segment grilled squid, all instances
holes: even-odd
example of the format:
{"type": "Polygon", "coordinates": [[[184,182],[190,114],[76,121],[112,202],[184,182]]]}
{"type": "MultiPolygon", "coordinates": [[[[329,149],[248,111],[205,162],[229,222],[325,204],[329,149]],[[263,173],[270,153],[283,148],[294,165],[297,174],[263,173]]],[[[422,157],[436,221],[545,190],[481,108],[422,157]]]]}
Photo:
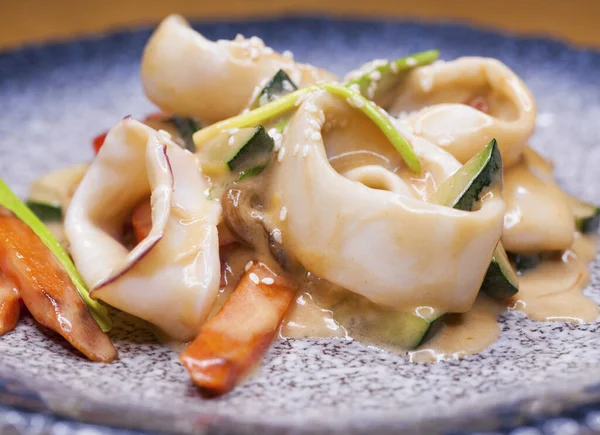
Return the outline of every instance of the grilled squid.
{"type": "Polygon", "coordinates": [[[265,83],[280,69],[285,70],[295,83],[300,87],[315,83],[320,80],[332,80],[336,77],[328,72],[309,65],[297,63],[290,57],[281,55],[265,45],[261,39],[256,37],[245,39],[241,37],[233,41],[221,40],[214,42],[208,40],[189,26],[187,22],[180,16],[173,15],[166,18],[156,30],[145,48],[141,68],[142,81],[147,97],[165,111],[174,114],[196,117],[208,122],[214,122],[237,115],[248,106],[256,90],[260,90],[265,83]]]}
{"type": "Polygon", "coordinates": [[[65,224],[66,234],[70,241],[73,258],[93,297],[150,322],[174,339],[185,340],[193,338],[208,315],[219,287],[220,275],[217,227],[220,211],[219,205],[207,199],[204,193],[207,186],[194,155],[176,145],[163,132],[159,133],[137,121],[125,119],[110,131],[102,149],[91,165],[75,194],[66,215],[65,224]],[[133,209],[145,198],[151,197],[151,229],[131,251],[121,241],[124,224],[131,219],[133,209]]]}
{"type": "Polygon", "coordinates": [[[469,159],[493,138],[497,139],[501,150],[504,166],[508,168],[517,162],[535,127],[536,106],[530,91],[516,74],[501,62],[495,59],[475,57],[465,57],[449,62],[442,62],[415,69],[409,73],[391,107],[390,112],[396,115],[408,115],[407,120],[416,136],[424,138],[442,147],[463,163],[469,159]]]}
{"type": "Polygon", "coordinates": [[[308,271],[367,298],[376,303],[403,310],[435,304],[432,308],[445,312],[465,312],[471,307],[500,236],[505,205],[499,194],[484,202],[478,211],[465,212],[424,202],[436,186],[449,177],[460,165],[452,156],[422,138],[412,136],[405,126],[400,125],[402,134],[409,140],[422,163],[423,173],[417,176],[406,169],[382,133],[365,121],[365,117],[345,102],[323,93],[318,93],[305,100],[291,120],[277,162],[273,164],[270,185],[271,215],[280,216],[279,207],[285,207],[286,217],[274,223],[281,229],[282,244],[308,271]],[[346,178],[341,173],[371,164],[376,160],[392,175],[383,177],[378,186],[369,187],[363,183],[346,178]],[[412,187],[411,194],[406,193],[406,184],[412,187]],[[358,153],[359,147],[369,152],[358,153]]]}

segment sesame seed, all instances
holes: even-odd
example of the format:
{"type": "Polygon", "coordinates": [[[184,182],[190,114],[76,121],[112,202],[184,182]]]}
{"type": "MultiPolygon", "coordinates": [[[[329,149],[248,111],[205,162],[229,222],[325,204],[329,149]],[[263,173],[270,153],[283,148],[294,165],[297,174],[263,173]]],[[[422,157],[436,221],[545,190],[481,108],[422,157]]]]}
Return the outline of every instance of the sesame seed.
{"type": "Polygon", "coordinates": [[[171,135],[167,131],[160,129],[158,132],[161,137],[166,140],[170,140],[171,139],[171,135]]]}
{"type": "Polygon", "coordinates": [[[269,55],[273,54],[274,51],[273,50],[271,47],[266,47],[263,49],[263,53],[267,55],[269,55]]]}
{"type": "Polygon", "coordinates": [[[414,125],[413,129],[414,133],[418,135],[419,134],[422,132],[422,121],[419,119],[418,118],[414,125]]]}
{"type": "Polygon", "coordinates": [[[355,107],[356,107],[352,99],[351,98],[347,98],[346,101],[350,106],[355,107]]]}
{"type": "Polygon", "coordinates": [[[266,285],[271,285],[275,283],[274,279],[270,277],[266,277],[261,280],[262,283],[266,285]]]}
{"type": "Polygon", "coordinates": [[[259,284],[260,280],[258,276],[254,273],[250,273],[249,276],[250,280],[255,284],[259,284]]]}
{"type": "Polygon", "coordinates": [[[252,36],[250,39],[250,42],[254,45],[259,47],[263,47],[264,45],[264,41],[260,38],[256,36],[252,36]]]}
{"type": "Polygon", "coordinates": [[[254,47],[253,46],[250,50],[250,57],[252,60],[256,60],[260,57],[260,53],[258,49],[254,47]]]}
{"type": "Polygon", "coordinates": [[[272,137],[272,138],[279,133],[278,132],[276,128],[272,128],[268,130],[268,135],[272,137]]]}
{"type": "Polygon", "coordinates": [[[376,81],[381,79],[382,77],[381,71],[375,70],[370,73],[369,78],[376,81]]]}
{"type": "Polygon", "coordinates": [[[415,66],[419,63],[418,62],[415,58],[411,57],[410,57],[406,59],[405,63],[409,66],[415,66]]]}
{"type": "Polygon", "coordinates": [[[236,136],[233,135],[229,136],[228,143],[229,146],[233,146],[235,142],[235,137],[236,136]]]}
{"type": "Polygon", "coordinates": [[[300,144],[298,143],[297,142],[294,146],[292,154],[293,156],[297,156],[297,155],[300,150],[300,144]]]}
{"type": "Polygon", "coordinates": [[[275,242],[279,243],[280,245],[282,242],[282,238],[281,231],[277,229],[272,232],[272,236],[275,242]]]}
{"type": "Polygon", "coordinates": [[[284,58],[285,58],[289,60],[293,60],[294,58],[294,56],[292,52],[288,50],[285,50],[282,54],[284,58]]]}
{"type": "Polygon", "coordinates": [[[287,207],[283,205],[280,211],[279,217],[280,221],[285,221],[285,220],[287,216],[287,207]]]}
{"type": "Polygon", "coordinates": [[[309,124],[314,128],[316,129],[320,129],[321,125],[320,124],[315,118],[309,120],[309,124]]]}
{"type": "Polygon", "coordinates": [[[252,267],[253,263],[253,262],[251,259],[250,262],[249,260],[245,266],[245,271],[247,271],[252,267]]]}
{"type": "Polygon", "coordinates": [[[309,148],[308,144],[305,144],[302,149],[302,156],[303,158],[307,157],[307,156],[309,152],[309,148]]]}
{"type": "Polygon", "coordinates": [[[285,148],[283,147],[282,146],[279,150],[277,158],[278,162],[280,162],[282,161],[285,154],[285,148]]]}
{"type": "Polygon", "coordinates": [[[313,131],[310,137],[312,140],[317,141],[321,139],[321,134],[317,131],[313,131]]]}
{"type": "Polygon", "coordinates": [[[244,35],[240,33],[238,33],[235,38],[234,41],[239,42],[244,41],[245,39],[244,35]]]}
{"type": "Polygon", "coordinates": [[[232,128],[228,130],[228,133],[231,135],[233,135],[239,132],[239,128],[232,128]]]}
{"type": "Polygon", "coordinates": [[[423,89],[423,91],[427,92],[431,91],[431,90],[433,86],[433,79],[431,76],[427,76],[422,79],[420,84],[423,89]]]}
{"type": "Polygon", "coordinates": [[[290,82],[286,80],[286,81],[283,82],[282,86],[284,90],[290,92],[294,91],[294,88],[290,82]]]}
{"type": "Polygon", "coordinates": [[[311,113],[316,113],[318,110],[317,106],[314,103],[310,102],[305,106],[306,111],[310,112],[311,113]]]}
{"type": "Polygon", "coordinates": [[[323,111],[321,110],[317,113],[317,117],[318,116],[321,123],[324,123],[325,121],[325,115],[323,111]]]}
{"type": "Polygon", "coordinates": [[[446,146],[450,145],[451,141],[451,139],[450,138],[446,136],[442,136],[438,141],[438,144],[443,147],[446,146]]]}
{"type": "Polygon", "coordinates": [[[282,137],[280,134],[279,136],[274,138],[274,151],[277,152],[279,151],[282,145],[282,137]]]}
{"type": "Polygon", "coordinates": [[[360,91],[360,86],[358,84],[354,83],[349,86],[349,89],[353,91],[354,92],[359,93],[360,91]]]}
{"type": "Polygon", "coordinates": [[[396,62],[391,62],[390,64],[390,68],[391,70],[394,74],[398,73],[398,66],[396,62]]]}
{"type": "Polygon", "coordinates": [[[377,86],[377,82],[375,81],[374,81],[370,83],[367,89],[367,96],[369,99],[373,99],[374,97],[377,86]]]}
{"type": "Polygon", "coordinates": [[[358,108],[362,108],[364,106],[364,102],[361,98],[356,95],[355,95],[353,96],[352,97],[353,105],[358,108]]]}

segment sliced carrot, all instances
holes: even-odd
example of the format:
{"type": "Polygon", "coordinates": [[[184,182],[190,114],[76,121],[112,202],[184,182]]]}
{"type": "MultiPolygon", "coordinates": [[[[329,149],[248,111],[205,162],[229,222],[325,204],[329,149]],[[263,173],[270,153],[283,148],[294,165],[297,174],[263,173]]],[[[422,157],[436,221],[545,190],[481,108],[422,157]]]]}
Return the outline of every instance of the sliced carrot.
{"type": "Polygon", "coordinates": [[[88,311],[86,306],[66,271],[39,237],[22,221],[6,208],[0,206],[0,269],[16,284],[23,302],[36,320],[42,325],[55,331],[61,335],[92,361],[110,362],[117,358],[117,352],[107,335],[103,333],[97,323],[88,311]]]}
{"type": "Polygon", "coordinates": [[[18,291],[15,285],[7,276],[0,272],[0,336],[1,336],[13,330],[17,324],[20,316],[20,299],[18,291]]]}
{"type": "Polygon", "coordinates": [[[292,283],[277,275],[264,265],[259,263],[251,266],[227,301],[214,317],[208,320],[202,328],[198,336],[180,356],[181,361],[188,371],[193,382],[206,392],[217,395],[227,393],[233,389],[255,364],[259,362],[270,345],[285,314],[294,297],[296,289],[292,283]]]}

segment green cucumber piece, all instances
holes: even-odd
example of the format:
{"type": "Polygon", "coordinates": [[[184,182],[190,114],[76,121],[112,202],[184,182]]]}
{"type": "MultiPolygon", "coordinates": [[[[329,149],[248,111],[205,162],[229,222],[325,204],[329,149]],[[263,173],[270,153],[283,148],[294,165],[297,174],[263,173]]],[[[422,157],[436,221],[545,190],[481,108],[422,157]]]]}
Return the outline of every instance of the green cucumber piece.
{"type": "Polygon", "coordinates": [[[526,255],[522,254],[511,255],[518,274],[521,274],[538,266],[543,260],[542,255],[538,254],[526,255]]]}
{"type": "Polygon", "coordinates": [[[518,291],[519,285],[517,275],[511,264],[502,243],[498,243],[480,289],[482,291],[492,298],[502,300],[514,296],[518,291]]]}
{"type": "Polygon", "coordinates": [[[266,167],[272,158],[272,153],[274,146],[274,141],[266,131],[263,126],[258,126],[253,133],[242,145],[234,156],[227,161],[227,165],[231,171],[236,171],[240,173],[266,167]]]}
{"type": "Polygon", "coordinates": [[[241,178],[259,173],[272,159],[274,144],[273,140],[262,126],[243,128],[223,132],[203,146],[198,153],[203,169],[207,175],[218,175],[236,173],[241,178]]]}
{"type": "Polygon", "coordinates": [[[57,206],[50,204],[32,201],[27,201],[26,204],[29,209],[43,222],[54,222],[62,220],[62,207],[57,206]]]}
{"type": "Polygon", "coordinates": [[[0,205],[5,207],[11,211],[20,219],[32,229],[35,233],[50,250],[65,269],[86,304],[88,309],[103,331],[108,332],[112,327],[112,323],[107,310],[104,306],[90,297],[87,289],[75,266],[67,253],[45,225],[40,220],[10,189],[2,179],[0,179],[0,205]]]}
{"type": "Polygon", "coordinates": [[[437,315],[427,318],[411,313],[398,312],[391,309],[376,305],[359,296],[352,296],[344,299],[333,307],[332,311],[334,319],[349,332],[351,336],[369,338],[385,345],[397,347],[407,350],[412,350],[422,344],[435,334],[441,322],[441,316],[437,315]]]}
{"type": "Polygon", "coordinates": [[[576,229],[584,234],[596,233],[600,226],[600,208],[594,205],[585,202],[575,197],[569,196],[568,198],[570,207],[575,218],[576,229]]]}
{"type": "Polygon", "coordinates": [[[280,69],[266,85],[261,91],[255,101],[254,107],[260,107],[273,101],[298,89],[298,88],[286,72],[280,69]]]}
{"type": "MultiPolygon", "coordinates": [[[[494,139],[467,162],[454,174],[442,184],[430,199],[430,202],[470,212],[486,191],[495,185],[503,183],[502,160],[497,141],[494,139]]],[[[518,293],[518,278],[500,241],[494,252],[492,259],[481,288],[488,296],[498,299],[504,299],[518,293]]]]}
{"type": "Polygon", "coordinates": [[[377,100],[389,94],[402,80],[403,74],[417,67],[427,65],[438,59],[439,55],[439,50],[428,50],[397,59],[393,61],[386,61],[364,72],[359,76],[348,81],[345,86],[357,87],[360,93],[371,100],[377,100]]]}
{"type": "Polygon", "coordinates": [[[202,128],[200,122],[193,118],[173,116],[166,118],[164,122],[168,122],[174,125],[184,143],[186,149],[193,153],[197,152],[196,151],[196,146],[193,140],[193,134],[202,128]]]}
{"type": "Polygon", "coordinates": [[[467,162],[455,173],[442,184],[432,196],[429,200],[429,202],[465,211],[471,211],[481,196],[484,190],[488,189],[496,183],[502,183],[502,160],[497,141],[494,139],[478,153],[467,162]]]}

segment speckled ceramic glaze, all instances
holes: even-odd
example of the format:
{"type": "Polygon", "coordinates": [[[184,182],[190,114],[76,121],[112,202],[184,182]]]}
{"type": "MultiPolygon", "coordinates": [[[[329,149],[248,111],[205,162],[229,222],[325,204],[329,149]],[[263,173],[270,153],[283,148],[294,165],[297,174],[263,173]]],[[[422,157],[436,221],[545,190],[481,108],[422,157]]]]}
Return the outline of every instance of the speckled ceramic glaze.
{"type": "MultiPolygon", "coordinates": [[[[419,431],[505,430],[524,421],[532,422],[531,431],[600,430],[600,418],[589,403],[600,400],[600,323],[585,325],[532,322],[516,312],[502,316],[502,338],[479,356],[427,365],[410,364],[407,359],[345,341],[286,340],[274,344],[258,374],[232,393],[214,400],[203,400],[192,386],[174,351],[156,343],[150,330],[123,315],[116,315],[117,326],[111,334],[120,352],[120,360],[110,365],[89,363],[53,334],[39,327],[26,316],[15,331],[0,339],[0,403],[34,411],[51,412],[73,419],[132,428],[170,431],[224,433],[309,433],[319,430],[332,433],[419,431]],[[589,412],[573,411],[547,425],[540,418],[570,411],[587,402],[589,412]]],[[[556,176],[565,190],[600,204],[600,54],[541,39],[522,39],[451,25],[428,25],[373,21],[341,21],[305,18],[254,22],[202,24],[198,27],[208,38],[232,38],[237,33],[260,36],[277,50],[292,49],[298,59],[342,73],[374,57],[396,57],[428,48],[440,48],[444,60],[463,55],[484,55],[498,58],[515,70],[533,91],[538,103],[539,123],[531,145],[556,161],[556,176]]],[[[140,57],[149,29],[57,45],[31,48],[0,54],[0,175],[23,196],[34,177],[66,164],[91,158],[91,138],[127,114],[139,117],[155,109],[144,97],[138,74],[140,57]]],[[[14,419],[43,418],[33,414],[20,414],[0,406],[0,431],[14,419]]],[[[585,292],[600,303],[600,263],[593,264],[594,282],[585,292]]]]}

